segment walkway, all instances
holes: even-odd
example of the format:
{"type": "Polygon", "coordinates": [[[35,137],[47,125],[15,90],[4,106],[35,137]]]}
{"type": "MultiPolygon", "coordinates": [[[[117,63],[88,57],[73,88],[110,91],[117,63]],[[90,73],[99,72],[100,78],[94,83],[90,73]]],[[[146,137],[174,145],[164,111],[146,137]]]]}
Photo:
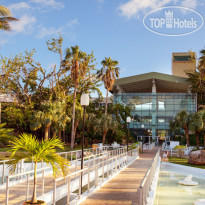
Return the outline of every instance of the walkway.
{"type": "Polygon", "coordinates": [[[102,187],[85,200],[81,205],[133,205],[137,205],[137,201],[136,199],[137,195],[137,191],[148,169],[158,149],[159,148],[156,148],[150,151],[144,151],[144,153],[140,155],[140,159],[137,160],[130,165],[102,187]]]}

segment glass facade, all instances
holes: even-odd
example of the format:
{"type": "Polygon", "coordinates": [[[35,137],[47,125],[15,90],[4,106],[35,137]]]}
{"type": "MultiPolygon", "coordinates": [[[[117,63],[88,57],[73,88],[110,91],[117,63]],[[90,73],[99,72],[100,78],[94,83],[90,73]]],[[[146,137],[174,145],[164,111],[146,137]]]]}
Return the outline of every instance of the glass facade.
{"type": "Polygon", "coordinates": [[[130,123],[130,128],[135,135],[139,135],[142,130],[142,124],[144,125],[144,129],[148,131],[148,134],[154,137],[157,136],[170,136],[169,125],[170,121],[172,121],[176,114],[183,110],[185,110],[189,113],[196,111],[197,107],[196,95],[188,93],[115,93],[114,96],[114,104],[118,104],[129,105],[132,109],[133,122],[130,123]]]}

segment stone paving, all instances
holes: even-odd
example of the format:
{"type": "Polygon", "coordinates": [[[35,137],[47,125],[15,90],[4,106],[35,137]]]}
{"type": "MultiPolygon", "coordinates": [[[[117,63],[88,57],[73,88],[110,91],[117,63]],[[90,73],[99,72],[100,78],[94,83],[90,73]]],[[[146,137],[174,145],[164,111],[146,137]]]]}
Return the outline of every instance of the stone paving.
{"type": "Polygon", "coordinates": [[[153,150],[149,151],[144,151],[144,153],[140,155],[140,159],[138,159],[122,171],[120,173],[94,193],[83,202],[82,201],[81,205],[137,205],[137,192],[140,185],[153,159],[158,149],[159,148],[154,148],[153,150]]]}

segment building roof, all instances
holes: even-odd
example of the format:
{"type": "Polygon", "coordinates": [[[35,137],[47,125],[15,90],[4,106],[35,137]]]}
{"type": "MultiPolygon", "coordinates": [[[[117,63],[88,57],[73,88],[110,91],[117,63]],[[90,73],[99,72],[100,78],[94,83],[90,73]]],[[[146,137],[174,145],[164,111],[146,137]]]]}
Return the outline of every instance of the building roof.
{"type": "Polygon", "coordinates": [[[190,86],[190,84],[187,80],[187,78],[172,75],[164,74],[156,72],[149,72],[151,73],[147,73],[128,77],[117,79],[113,88],[111,92],[114,93],[120,92],[121,93],[147,93],[152,92],[152,82],[154,78],[156,84],[157,92],[164,93],[187,93],[190,86]]]}

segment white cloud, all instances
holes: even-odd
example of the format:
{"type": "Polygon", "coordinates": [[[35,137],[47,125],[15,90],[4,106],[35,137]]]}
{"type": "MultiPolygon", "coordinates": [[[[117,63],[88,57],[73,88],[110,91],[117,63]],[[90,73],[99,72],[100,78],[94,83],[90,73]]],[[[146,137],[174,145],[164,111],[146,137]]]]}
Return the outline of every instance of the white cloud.
{"type": "Polygon", "coordinates": [[[22,32],[27,33],[31,33],[33,29],[33,25],[36,21],[36,18],[34,16],[30,16],[26,14],[22,16],[19,20],[20,21],[11,22],[10,24],[12,28],[12,31],[15,33],[20,33],[22,32]]]}
{"type": "Polygon", "coordinates": [[[79,24],[78,19],[74,19],[70,21],[65,25],[68,27],[70,27],[74,25],[78,25],[79,24]]]}
{"type": "Polygon", "coordinates": [[[30,9],[31,8],[29,4],[25,2],[20,2],[18,3],[9,5],[9,7],[8,8],[13,11],[15,10],[26,9],[30,9]]]}
{"type": "Polygon", "coordinates": [[[66,26],[61,26],[57,28],[52,27],[48,28],[43,26],[41,26],[39,31],[36,37],[39,38],[43,38],[47,36],[55,35],[59,33],[61,33],[61,34],[65,32],[66,29],[71,27],[75,25],[76,25],[80,24],[78,23],[78,19],[74,19],[70,21],[66,24],[64,25],[66,26]]]}
{"type": "MultiPolygon", "coordinates": [[[[136,16],[140,14],[140,12],[146,12],[148,8],[149,9],[154,9],[159,8],[165,6],[169,5],[167,4],[173,4],[171,5],[178,3],[179,1],[180,0],[129,0],[128,2],[120,5],[118,9],[120,10],[122,16],[124,16],[128,18],[129,19],[136,16]]],[[[184,6],[190,8],[196,8],[197,4],[197,0],[184,0],[179,2],[181,2],[180,6],[184,6]]]]}
{"type": "Polygon", "coordinates": [[[37,38],[43,38],[47,36],[53,35],[58,33],[62,33],[63,27],[60,27],[56,29],[57,28],[51,27],[52,28],[41,27],[39,33],[37,34],[37,38]]]}
{"type": "Polygon", "coordinates": [[[45,6],[49,6],[55,9],[61,9],[65,7],[63,3],[62,2],[58,2],[55,0],[30,0],[30,2],[38,4],[45,7],[45,6]]]}
{"type": "Polygon", "coordinates": [[[194,8],[196,8],[197,4],[197,0],[183,0],[181,4],[183,7],[194,8]]]}

